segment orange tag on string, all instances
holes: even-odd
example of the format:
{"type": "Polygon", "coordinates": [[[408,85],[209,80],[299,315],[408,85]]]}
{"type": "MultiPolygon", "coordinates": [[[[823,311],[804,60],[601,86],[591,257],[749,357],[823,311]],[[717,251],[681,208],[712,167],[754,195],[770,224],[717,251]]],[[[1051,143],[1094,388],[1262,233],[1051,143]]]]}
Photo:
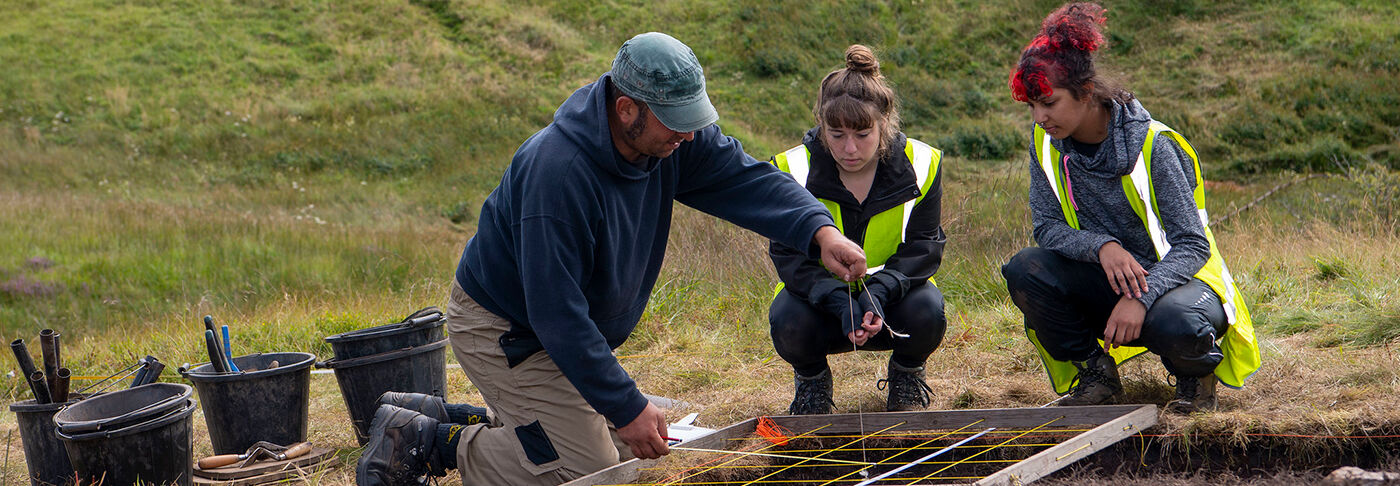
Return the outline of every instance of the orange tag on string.
{"type": "Polygon", "coordinates": [[[765,439],[772,444],[782,446],[788,444],[788,431],[775,423],[767,416],[762,416],[758,418],[756,429],[756,434],[765,439]]]}

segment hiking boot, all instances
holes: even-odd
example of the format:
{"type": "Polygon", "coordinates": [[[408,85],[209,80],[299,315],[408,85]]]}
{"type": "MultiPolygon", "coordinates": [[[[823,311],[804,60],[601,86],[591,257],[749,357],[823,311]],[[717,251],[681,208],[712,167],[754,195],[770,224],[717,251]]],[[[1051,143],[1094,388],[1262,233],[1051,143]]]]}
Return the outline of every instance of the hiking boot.
{"type": "Polygon", "coordinates": [[[467,425],[472,425],[491,422],[488,409],[467,404],[456,404],[446,403],[444,399],[435,395],[389,391],[382,394],[378,401],[380,405],[389,404],[421,413],[442,423],[451,423],[467,425]]]}
{"type": "Polygon", "coordinates": [[[830,414],[834,405],[833,397],[833,385],[831,371],[827,369],[815,377],[804,377],[794,372],[795,392],[795,397],[789,408],[789,415],[830,414]]]}
{"type": "Polygon", "coordinates": [[[437,462],[434,443],[438,421],[420,413],[391,405],[381,405],[375,414],[369,433],[369,440],[356,466],[356,484],[360,486],[384,486],[427,485],[425,475],[444,476],[446,471],[437,462]]]}
{"type": "Polygon", "coordinates": [[[1107,403],[1123,389],[1121,384],[1113,357],[1103,353],[1097,352],[1085,361],[1071,361],[1078,370],[1077,383],[1067,396],[1060,400],[1057,405],[1064,406],[1097,405],[1107,403]]]}
{"type": "Polygon", "coordinates": [[[1176,397],[1165,406],[1168,411],[1179,414],[1189,414],[1195,412],[1206,412],[1216,410],[1218,403],[1215,389],[1216,377],[1213,373],[1204,377],[1196,378],[1189,378],[1177,377],[1176,390],[1176,397]]]}
{"type": "Polygon", "coordinates": [[[417,412],[439,422],[450,422],[445,404],[445,400],[439,396],[417,393],[386,391],[378,398],[378,405],[390,405],[417,412]]]}
{"type": "Polygon", "coordinates": [[[884,390],[888,384],[887,411],[910,411],[926,409],[931,401],[929,395],[932,391],[924,379],[924,367],[906,368],[891,361],[888,366],[888,379],[877,380],[877,389],[884,390]]]}

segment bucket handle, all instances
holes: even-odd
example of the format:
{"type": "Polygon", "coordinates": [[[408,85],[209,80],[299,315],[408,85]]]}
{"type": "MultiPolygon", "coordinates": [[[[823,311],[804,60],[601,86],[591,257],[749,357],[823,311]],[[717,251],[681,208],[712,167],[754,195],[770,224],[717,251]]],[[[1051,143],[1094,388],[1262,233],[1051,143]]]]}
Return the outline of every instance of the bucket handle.
{"type": "MultiPolygon", "coordinates": [[[[119,416],[104,419],[106,423],[120,423],[133,416],[137,416],[146,411],[159,407],[168,405],[172,401],[189,399],[184,395],[176,395],[158,401],[128,412],[119,416]]],[[[70,432],[85,432],[103,430],[104,421],[89,421],[62,428],[70,432]]]]}
{"type": "Polygon", "coordinates": [[[102,379],[84,388],[77,391],[78,394],[84,394],[89,390],[97,386],[112,380],[96,392],[87,396],[92,396],[102,392],[113,385],[140,371],[136,368],[141,368],[146,364],[146,360],[143,358],[136,363],[102,379]]]}
{"type": "Polygon", "coordinates": [[[435,306],[429,306],[412,313],[401,322],[405,324],[409,327],[417,327],[429,323],[437,322],[443,318],[443,312],[435,306]]]}
{"type": "Polygon", "coordinates": [[[149,420],[116,429],[100,430],[75,434],[59,429],[54,432],[60,439],[64,439],[72,441],[77,440],[87,440],[99,438],[109,438],[116,433],[149,425],[187,411],[196,406],[194,400],[187,400],[186,406],[182,407],[177,407],[173,410],[155,417],[149,420]]]}

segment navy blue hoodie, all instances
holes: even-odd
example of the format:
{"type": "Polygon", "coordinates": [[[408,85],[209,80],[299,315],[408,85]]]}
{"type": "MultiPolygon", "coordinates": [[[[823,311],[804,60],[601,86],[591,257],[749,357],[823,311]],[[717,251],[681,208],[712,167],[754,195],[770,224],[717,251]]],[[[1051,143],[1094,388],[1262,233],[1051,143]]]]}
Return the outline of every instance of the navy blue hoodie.
{"type": "Polygon", "coordinates": [[[455,276],[466,293],[488,310],[511,321],[512,327],[500,340],[511,367],[539,351],[545,351],[590,405],[619,428],[629,424],[648,403],[610,352],[626,340],[642,316],[663,261],[675,200],[795,248],[807,248],[816,258],[818,249],[811,242],[820,226],[834,224],[830,215],[806,190],[776,168],[747,156],[738,141],[721,133],[717,125],[707,126],[665,158],[646,157],[634,164],[623,159],[612,144],[606,109],[608,74],[574,92],[557,110],[552,123],[528,139],[517,151],[500,184],[483,203],[477,233],[467,243],[455,276]]]}

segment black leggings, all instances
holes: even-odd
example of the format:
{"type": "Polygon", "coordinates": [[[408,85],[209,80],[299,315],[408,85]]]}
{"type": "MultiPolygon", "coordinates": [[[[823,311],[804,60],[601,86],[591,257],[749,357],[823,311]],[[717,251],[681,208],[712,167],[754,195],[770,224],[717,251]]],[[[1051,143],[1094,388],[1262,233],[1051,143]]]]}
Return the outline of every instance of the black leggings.
{"type": "MultiPolygon", "coordinates": [[[[1098,346],[1097,339],[1101,339],[1108,319],[1119,298],[1112,290],[1101,266],[1095,263],[1075,261],[1045,249],[1033,247],[1021,250],[1002,269],[1012,300],[1024,315],[1025,327],[1035,330],[1043,348],[1058,361],[1081,361],[1089,358],[1098,346]]],[[[1220,299],[1206,283],[1194,278],[1158,298],[1145,315],[1140,337],[1129,344],[1143,347],[1160,356],[1167,370],[1178,377],[1194,378],[1209,375],[1224,357],[1215,340],[1227,329],[1227,321],[1220,299]]]]}
{"type": "MultiPolygon", "coordinates": [[[[772,303],[769,315],[771,336],[778,354],[802,376],[816,376],[827,369],[827,355],[853,351],[855,347],[843,332],[838,318],[792,295],[785,290],[778,294],[772,303]]],[[[898,332],[909,334],[909,338],[895,338],[885,330],[867,340],[860,350],[893,350],[891,360],[907,369],[920,367],[940,344],[946,331],[943,297],[937,287],[931,284],[915,284],[900,301],[884,304],[883,309],[889,326],[898,332]]]]}

